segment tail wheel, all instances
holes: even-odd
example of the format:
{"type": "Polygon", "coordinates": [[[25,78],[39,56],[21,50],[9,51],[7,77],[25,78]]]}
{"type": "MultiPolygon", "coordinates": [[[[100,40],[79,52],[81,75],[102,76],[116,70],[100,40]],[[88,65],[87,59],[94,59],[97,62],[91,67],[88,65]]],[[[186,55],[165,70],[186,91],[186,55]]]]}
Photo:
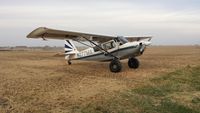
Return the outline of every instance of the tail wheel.
{"type": "Polygon", "coordinates": [[[128,64],[129,68],[137,69],[139,66],[139,61],[135,58],[131,58],[128,60],[128,64]]]}
{"type": "Polygon", "coordinates": [[[121,62],[117,59],[115,59],[111,61],[110,66],[110,71],[116,73],[121,71],[122,67],[121,62]]]}
{"type": "Polygon", "coordinates": [[[68,65],[71,65],[72,64],[71,60],[68,60],[68,65]]]}

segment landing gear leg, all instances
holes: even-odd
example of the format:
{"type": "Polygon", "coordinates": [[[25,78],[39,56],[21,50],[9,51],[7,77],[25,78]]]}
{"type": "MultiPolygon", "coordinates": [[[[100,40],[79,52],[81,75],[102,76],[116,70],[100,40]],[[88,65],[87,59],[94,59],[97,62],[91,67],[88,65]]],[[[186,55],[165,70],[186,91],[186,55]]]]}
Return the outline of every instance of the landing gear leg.
{"type": "Polygon", "coordinates": [[[139,68],[139,61],[135,58],[129,58],[128,63],[129,68],[135,69],[139,68]]]}
{"type": "Polygon", "coordinates": [[[121,62],[120,63],[119,59],[113,59],[111,62],[109,68],[110,66],[110,71],[116,73],[121,71],[122,67],[121,62]]]}

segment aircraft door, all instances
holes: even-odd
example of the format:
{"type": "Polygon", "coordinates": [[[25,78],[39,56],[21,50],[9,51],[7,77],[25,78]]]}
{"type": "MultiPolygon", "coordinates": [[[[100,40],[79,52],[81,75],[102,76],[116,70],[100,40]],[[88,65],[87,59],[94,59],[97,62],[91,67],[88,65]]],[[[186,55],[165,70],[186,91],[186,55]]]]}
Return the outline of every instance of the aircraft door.
{"type": "Polygon", "coordinates": [[[103,44],[102,43],[102,47],[106,50],[108,50],[116,48],[118,46],[114,40],[108,42],[103,44]]]}

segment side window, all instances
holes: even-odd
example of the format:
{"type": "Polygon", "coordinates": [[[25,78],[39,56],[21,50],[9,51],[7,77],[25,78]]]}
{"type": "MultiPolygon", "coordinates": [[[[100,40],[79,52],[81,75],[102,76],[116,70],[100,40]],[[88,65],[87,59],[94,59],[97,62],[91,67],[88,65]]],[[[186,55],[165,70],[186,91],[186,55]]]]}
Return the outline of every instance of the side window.
{"type": "Polygon", "coordinates": [[[112,41],[111,44],[111,49],[116,47],[115,43],[112,41]]]}
{"type": "Polygon", "coordinates": [[[103,48],[106,50],[108,50],[116,47],[115,43],[113,42],[115,41],[113,41],[103,44],[103,48]]]}
{"type": "Polygon", "coordinates": [[[108,48],[107,44],[103,44],[103,47],[106,51],[108,48]]]}

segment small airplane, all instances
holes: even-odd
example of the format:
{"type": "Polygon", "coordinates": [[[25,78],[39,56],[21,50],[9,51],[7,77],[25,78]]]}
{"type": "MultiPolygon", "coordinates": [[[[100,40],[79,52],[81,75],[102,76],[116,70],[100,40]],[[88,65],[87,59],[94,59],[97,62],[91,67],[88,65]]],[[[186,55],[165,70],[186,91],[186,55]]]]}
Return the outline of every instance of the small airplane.
{"type": "Polygon", "coordinates": [[[43,40],[50,39],[58,39],[65,40],[65,58],[67,61],[69,65],[71,65],[73,60],[77,60],[96,61],[111,61],[109,67],[111,72],[112,72],[116,73],[121,71],[122,70],[122,66],[120,60],[127,59],[129,59],[128,64],[129,68],[136,69],[139,67],[139,61],[135,58],[138,56],[142,55],[146,47],[146,46],[150,46],[152,37],[137,37],[109,36],[105,36],[101,35],[91,34],[76,32],[57,30],[44,27],[40,27],[32,31],[28,36],[27,34],[27,38],[42,38],[43,40]],[[73,41],[77,42],[84,45],[88,47],[87,49],[80,51],[79,52],[73,43],[73,41]]]}

